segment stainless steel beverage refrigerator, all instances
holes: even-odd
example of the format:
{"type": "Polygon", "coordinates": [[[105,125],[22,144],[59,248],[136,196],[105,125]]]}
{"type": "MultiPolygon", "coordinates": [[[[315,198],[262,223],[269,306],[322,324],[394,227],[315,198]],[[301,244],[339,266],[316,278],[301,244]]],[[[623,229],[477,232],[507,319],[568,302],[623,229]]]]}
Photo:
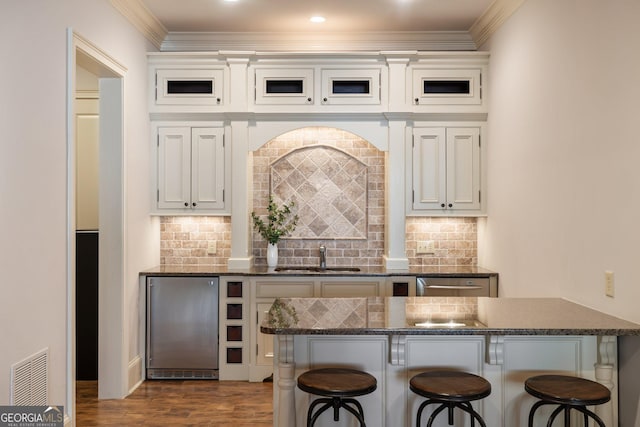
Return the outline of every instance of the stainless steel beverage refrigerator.
{"type": "Polygon", "coordinates": [[[219,365],[218,353],[219,335],[218,303],[219,299],[219,279],[215,277],[148,277],[146,286],[147,300],[146,347],[146,378],[151,379],[218,379],[219,365]]]}

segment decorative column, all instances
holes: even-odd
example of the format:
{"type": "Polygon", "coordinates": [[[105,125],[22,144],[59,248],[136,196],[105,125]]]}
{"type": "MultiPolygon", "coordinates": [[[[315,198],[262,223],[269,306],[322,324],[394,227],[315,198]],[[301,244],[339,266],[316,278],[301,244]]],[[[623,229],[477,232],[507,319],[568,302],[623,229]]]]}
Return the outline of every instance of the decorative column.
{"type": "Polygon", "coordinates": [[[228,262],[229,269],[249,269],[253,263],[251,240],[251,227],[248,213],[252,211],[252,186],[253,182],[251,157],[248,147],[249,136],[248,131],[249,124],[245,114],[247,110],[247,81],[249,56],[253,52],[239,52],[235,54],[231,52],[225,52],[229,66],[228,84],[224,87],[229,88],[229,92],[225,94],[229,102],[230,131],[227,132],[225,142],[227,150],[231,150],[231,179],[231,188],[225,196],[231,198],[231,252],[228,262]]]}
{"type": "MultiPolygon", "coordinates": [[[[614,379],[614,375],[616,366],[617,354],[617,337],[613,336],[600,336],[598,339],[598,363],[595,364],[595,380],[607,387],[612,393],[612,398],[614,395],[613,390],[615,386],[614,379]]],[[[614,403],[617,403],[612,400],[604,404],[595,406],[595,413],[604,421],[605,425],[610,426],[617,425],[617,411],[614,411],[614,403]]]]}
{"type": "Polygon", "coordinates": [[[386,269],[408,269],[409,263],[405,248],[406,235],[405,222],[405,202],[406,174],[400,172],[405,170],[406,162],[405,158],[407,138],[407,124],[402,114],[397,115],[398,119],[394,118],[394,113],[406,110],[405,100],[406,92],[406,72],[409,61],[406,51],[402,53],[402,57],[398,57],[389,52],[382,52],[386,55],[389,69],[389,111],[386,115],[388,119],[389,133],[389,143],[386,166],[385,193],[385,240],[384,261],[386,269]]]}
{"type": "Polygon", "coordinates": [[[274,427],[296,427],[295,392],[295,371],[293,343],[293,336],[289,335],[276,335],[278,342],[277,366],[278,372],[277,378],[278,404],[278,411],[277,418],[274,417],[274,427]]]}

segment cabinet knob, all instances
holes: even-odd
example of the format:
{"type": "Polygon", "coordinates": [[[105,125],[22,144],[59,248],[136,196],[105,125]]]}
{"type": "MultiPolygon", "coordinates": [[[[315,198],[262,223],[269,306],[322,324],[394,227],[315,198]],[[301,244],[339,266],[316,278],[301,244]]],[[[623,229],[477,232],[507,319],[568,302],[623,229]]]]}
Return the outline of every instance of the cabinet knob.
{"type": "Polygon", "coordinates": [[[312,102],[312,98],[310,97],[306,100],[310,103],[312,102]]]}
{"type": "Polygon", "coordinates": [[[415,100],[415,104],[419,104],[419,98],[415,98],[414,102],[415,100]]]}
{"type": "Polygon", "coordinates": [[[441,205],[442,208],[445,208],[446,205],[443,203],[441,205]]]}
{"type": "Polygon", "coordinates": [[[323,102],[325,103],[329,100],[326,98],[327,97],[323,98],[323,102]]]}
{"type": "Polygon", "coordinates": [[[452,208],[453,205],[450,203],[448,205],[449,208],[452,208]]]}
{"type": "Polygon", "coordinates": [[[184,206],[187,207],[189,206],[188,202],[184,202],[184,206]]]}
{"type": "Polygon", "coordinates": [[[219,105],[221,102],[221,98],[217,98],[216,100],[219,105]]]}
{"type": "Polygon", "coordinates": [[[196,201],[195,203],[194,201],[192,204],[193,207],[196,207],[197,205],[196,201]]]}

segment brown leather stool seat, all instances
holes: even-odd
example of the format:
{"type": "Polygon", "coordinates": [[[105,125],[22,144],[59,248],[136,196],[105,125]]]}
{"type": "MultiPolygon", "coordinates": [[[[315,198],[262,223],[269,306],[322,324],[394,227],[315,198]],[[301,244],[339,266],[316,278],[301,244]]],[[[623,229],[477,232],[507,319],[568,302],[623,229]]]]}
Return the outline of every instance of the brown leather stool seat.
{"type": "Polygon", "coordinates": [[[334,411],[334,421],[339,421],[339,409],[344,408],[357,418],[361,427],[365,427],[364,414],[362,406],[354,397],[369,394],[377,389],[377,380],[371,375],[362,371],[343,368],[322,368],[308,371],[300,375],[297,380],[297,385],[302,391],[324,397],[314,400],[310,405],[307,416],[307,426],[312,427],[322,412],[332,407],[334,411]],[[322,403],[325,404],[314,413],[315,408],[322,403]]]}
{"type": "Polygon", "coordinates": [[[476,419],[482,427],[486,427],[484,420],[472,407],[469,402],[483,398],[491,394],[491,385],[487,380],[479,376],[465,372],[446,370],[437,370],[422,373],[414,376],[410,381],[410,389],[417,394],[427,398],[419,407],[416,419],[416,427],[420,427],[422,412],[428,404],[440,404],[429,417],[427,427],[432,425],[437,415],[445,409],[448,409],[448,424],[453,426],[453,409],[458,408],[471,415],[471,427],[475,426],[476,419]]]}
{"type": "Polygon", "coordinates": [[[558,406],[549,417],[547,425],[551,426],[558,413],[564,411],[564,426],[570,426],[570,410],[575,409],[582,413],[584,417],[584,425],[588,424],[589,416],[601,427],[606,427],[603,421],[594,413],[586,408],[586,406],[603,404],[610,400],[610,392],[608,388],[601,384],[593,381],[577,377],[562,375],[541,375],[528,378],[525,382],[525,390],[531,395],[539,399],[532,407],[529,414],[528,426],[532,427],[535,413],[540,406],[551,404],[558,406]]]}

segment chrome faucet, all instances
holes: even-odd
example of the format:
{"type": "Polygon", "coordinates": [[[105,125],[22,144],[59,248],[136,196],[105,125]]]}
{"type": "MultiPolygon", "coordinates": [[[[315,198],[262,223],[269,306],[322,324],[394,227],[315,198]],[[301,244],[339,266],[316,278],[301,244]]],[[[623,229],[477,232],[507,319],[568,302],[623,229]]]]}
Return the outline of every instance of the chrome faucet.
{"type": "Polygon", "coordinates": [[[319,249],[320,257],[320,264],[319,268],[322,270],[326,269],[327,268],[326,263],[326,247],[323,245],[321,245],[319,249]]]}

